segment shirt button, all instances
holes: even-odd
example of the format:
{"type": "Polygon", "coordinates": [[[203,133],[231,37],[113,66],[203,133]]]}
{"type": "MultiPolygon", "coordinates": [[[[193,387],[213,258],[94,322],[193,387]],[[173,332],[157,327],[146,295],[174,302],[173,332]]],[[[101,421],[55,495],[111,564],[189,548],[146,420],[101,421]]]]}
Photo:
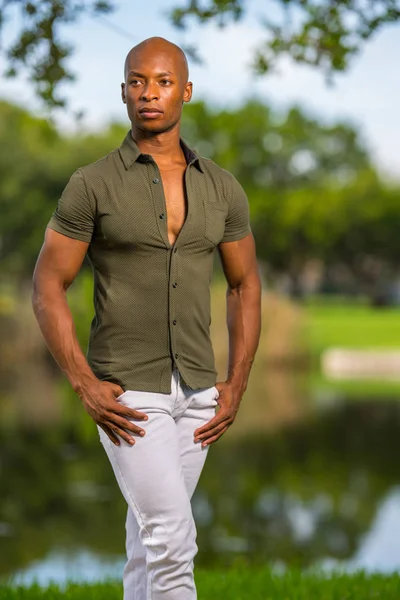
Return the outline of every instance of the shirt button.
{"type": "Polygon", "coordinates": [[[177,283],[175,282],[172,284],[174,289],[175,288],[177,287],[177,283]]]}
{"type": "Polygon", "coordinates": [[[174,358],[178,358],[178,354],[176,352],[174,356],[176,357],[174,358]]]}
{"type": "Polygon", "coordinates": [[[164,213],[161,213],[159,216],[160,219],[164,219],[165,216],[164,213]]]}
{"type": "Polygon", "coordinates": [[[174,318],[173,323],[173,325],[176,325],[177,322],[174,318]]]}
{"type": "Polygon", "coordinates": [[[177,248],[174,248],[173,252],[174,251],[175,254],[177,252],[177,248]]]}
{"type": "Polygon", "coordinates": [[[152,180],[154,181],[152,182],[156,184],[159,183],[160,179],[159,181],[159,178],[155,178],[152,180]]]}

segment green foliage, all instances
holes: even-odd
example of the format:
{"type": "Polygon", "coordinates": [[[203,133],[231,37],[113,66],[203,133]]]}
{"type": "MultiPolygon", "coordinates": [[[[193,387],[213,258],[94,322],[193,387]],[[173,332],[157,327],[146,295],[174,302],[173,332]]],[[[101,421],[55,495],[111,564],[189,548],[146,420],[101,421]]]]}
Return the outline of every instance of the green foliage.
{"type": "MultiPolygon", "coordinates": [[[[385,575],[370,575],[360,572],[351,575],[335,573],[331,576],[319,574],[303,574],[298,571],[290,571],[281,576],[268,569],[249,569],[239,568],[231,571],[212,571],[196,570],[196,579],[199,597],[203,600],[213,600],[224,596],[232,600],[248,600],[251,596],[252,600],[287,600],[291,599],[306,600],[313,598],[320,600],[346,599],[350,600],[357,599],[370,600],[368,599],[398,600],[400,591],[400,578],[399,574],[385,575]]],[[[25,588],[21,586],[17,587],[7,586],[0,587],[0,600],[62,600],[118,600],[122,593],[122,585],[118,582],[109,581],[104,583],[84,584],[69,583],[65,590],[54,584],[44,589],[37,585],[25,588]]]]}
{"type": "MultiPolygon", "coordinates": [[[[286,55],[296,62],[315,66],[324,71],[329,78],[332,73],[347,69],[350,61],[376,32],[387,24],[397,22],[400,17],[400,0],[376,0],[369,2],[362,0],[338,0],[334,2],[323,0],[274,0],[282,10],[282,18],[277,22],[271,22],[268,15],[274,4],[272,0],[266,4],[265,14],[261,18],[265,28],[265,42],[255,50],[253,66],[256,73],[265,74],[272,70],[281,56],[286,55]]],[[[0,50],[4,53],[8,67],[6,75],[13,77],[22,69],[27,72],[37,94],[49,108],[65,106],[65,99],[59,95],[60,84],[74,79],[74,74],[66,67],[66,61],[74,50],[60,39],[60,28],[77,20],[84,14],[103,15],[112,11],[119,3],[115,0],[31,0],[27,1],[5,0],[0,7],[0,33],[13,9],[18,11],[21,24],[16,40],[7,47],[0,50]]],[[[223,27],[232,20],[237,21],[244,17],[249,0],[185,0],[184,5],[167,9],[167,15],[174,26],[183,30],[193,18],[202,24],[212,21],[223,27]]],[[[192,58],[201,61],[197,48],[182,46],[192,58]]]]}
{"type": "MultiPolygon", "coordinates": [[[[283,18],[277,23],[270,20],[268,16],[270,8],[274,8],[273,2],[266,3],[265,12],[261,18],[266,31],[266,41],[256,50],[253,65],[257,73],[263,74],[272,70],[281,56],[285,54],[296,62],[319,67],[329,76],[334,72],[347,69],[350,61],[359,51],[365,42],[383,26],[389,23],[397,22],[400,18],[400,2],[396,0],[375,0],[369,3],[362,0],[337,0],[333,2],[325,0],[274,0],[283,10],[283,18]]],[[[223,28],[231,19],[236,21],[245,15],[245,7],[251,3],[242,0],[210,0],[206,3],[195,0],[187,0],[185,7],[172,9],[171,16],[172,23],[181,28],[185,28],[191,18],[197,20],[201,23],[216,21],[223,28]]]]}
{"type": "MultiPolygon", "coordinates": [[[[213,111],[203,102],[193,102],[184,107],[181,135],[197,150],[234,174],[247,192],[250,202],[252,225],[256,240],[259,259],[267,266],[271,281],[284,272],[294,278],[299,277],[311,259],[322,260],[327,269],[346,270],[350,293],[358,287],[371,296],[378,285],[390,281],[397,268],[397,260],[400,250],[397,222],[400,193],[399,187],[386,185],[377,174],[357,131],[348,123],[324,124],[295,107],[280,116],[260,101],[250,101],[238,109],[213,111]]],[[[99,158],[120,145],[129,127],[115,124],[105,130],[94,134],[82,132],[73,136],[62,135],[49,123],[5,102],[0,102],[0,145],[8,150],[0,154],[0,208],[2,216],[0,223],[0,256],[5,276],[30,277],[43,240],[44,230],[63,188],[74,170],[99,158]]]]}
{"type": "Polygon", "coordinates": [[[278,191],[298,189],[311,183],[319,187],[329,182],[340,184],[352,179],[360,170],[369,168],[370,160],[357,132],[350,124],[340,123],[330,126],[309,116],[301,108],[294,107],[285,114],[279,115],[267,105],[258,100],[249,101],[238,109],[215,111],[202,102],[192,103],[186,107],[183,115],[182,128],[183,132],[193,145],[215,161],[234,173],[247,189],[270,189],[278,191]]]}
{"type": "Polygon", "coordinates": [[[5,0],[0,8],[0,33],[6,24],[10,9],[14,7],[18,9],[22,25],[19,30],[17,39],[4,51],[8,66],[6,76],[12,77],[18,74],[22,69],[29,73],[29,77],[34,86],[36,93],[48,107],[58,107],[65,106],[65,100],[59,94],[60,83],[74,79],[73,75],[66,65],[66,61],[72,53],[72,48],[61,41],[59,34],[60,26],[76,21],[82,13],[97,14],[103,14],[112,11],[113,3],[108,1],[88,0],[31,0],[27,1],[13,0],[5,0]]]}
{"type": "Polygon", "coordinates": [[[183,132],[193,145],[218,163],[235,174],[247,192],[250,200],[253,232],[256,238],[258,257],[268,265],[271,280],[284,271],[294,279],[300,277],[310,259],[318,259],[328,267],[340,267],[351,282],[348,292],[358,288],[372,296],[380,284],[390,279],[395,271],[400,249],[396,215],[400,202],[399,187],[386,185],[377,174],[358,132],[349,123],[324,124],[298,108],[293,108],[285,115],[278,115],[260,101],[251,101],[237,110],[214,112],[202,102],[189,106],[183,116],[183,132]]]}
{"type": "Polygon", "coordinates": [[[0,209],[2,217],[0,221],[0,258],[2,265],[2,276],[30,277],[43,240],[44,230],[58,199],[70,176],[75,169],[100,157],[119,145],[128,128],[114,125],[97,135],[79,135],[72,137],[62,136],[48,121],[33,116],[22,109],[4,102],[0,102],[0,144],[4,150],[0,155],[0,209]]]}

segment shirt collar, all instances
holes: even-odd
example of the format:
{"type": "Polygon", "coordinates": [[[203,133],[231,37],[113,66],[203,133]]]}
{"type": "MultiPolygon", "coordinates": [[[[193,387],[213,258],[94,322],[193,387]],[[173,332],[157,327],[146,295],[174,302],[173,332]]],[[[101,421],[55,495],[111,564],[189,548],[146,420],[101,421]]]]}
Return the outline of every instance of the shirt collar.
{"type": "MultiPolygon", "coordinates": [[[[141,153],[140,149],[135,141],[132,137],[130,129],[119,149],[120,156],[127,171],[131,167],[133,163],[137,161],[142,162],[148,162],[149,158],[148,154],[141,153]]],[[[183,139],[180,136],[180,143],[188,165],[192,163],[202,172],[204,173],[201,162],[201,157],[185,143],[183,139]]]]}

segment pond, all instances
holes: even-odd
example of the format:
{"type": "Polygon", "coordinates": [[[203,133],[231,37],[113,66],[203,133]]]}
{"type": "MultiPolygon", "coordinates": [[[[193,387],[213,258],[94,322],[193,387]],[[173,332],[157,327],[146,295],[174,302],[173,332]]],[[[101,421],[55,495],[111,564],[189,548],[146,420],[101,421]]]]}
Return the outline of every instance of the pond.
{"type": "MultiPolygon", "coordinates": [[[[193,509],[197,523],[199,552],[196,565],[207,566],[241,564],[269,564],[281,569],[292,566],[362,568],[372,571],[391,571],[400,568],[400,404],[396,398],[351,399],[339,394],[319,393],[299,387],[296,396],[287,381],[288,375],[280,374],[275,389],[291,389],[291,395],[263,396],[260,386],[257,398],[246,394],[235,423],[221,441],[211,447],[193,502],[193,509]]],[[[54,423],[30,424],[28,419],[0,429],[1,475],[0,516],[0,576],[26,583],[36,579],[45,584],[52,580],[63,582],[67,577],[79,580],[99,579],[111,575],[121,577],[124,560],[124,524],[126,508],[94,426],[81,407],[77,403],[67,418],[54,418],[54,423]]]]}

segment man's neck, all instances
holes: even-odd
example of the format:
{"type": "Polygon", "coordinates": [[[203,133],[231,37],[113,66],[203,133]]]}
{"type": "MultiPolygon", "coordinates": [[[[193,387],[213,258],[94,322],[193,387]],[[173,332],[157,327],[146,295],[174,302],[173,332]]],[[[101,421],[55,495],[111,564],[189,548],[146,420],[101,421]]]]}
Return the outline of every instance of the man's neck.
{"type": "Polygon", "coordinates": [[[165,165],[170,167],[172,163],[186,163],[185,156],[180,144],[180,133],[179,129],[175,129],[165,132],[160,133],[143,135],[143,132],[131,127],[131,134],[142,153],[151,155],[160,166],[165,165]]]}

